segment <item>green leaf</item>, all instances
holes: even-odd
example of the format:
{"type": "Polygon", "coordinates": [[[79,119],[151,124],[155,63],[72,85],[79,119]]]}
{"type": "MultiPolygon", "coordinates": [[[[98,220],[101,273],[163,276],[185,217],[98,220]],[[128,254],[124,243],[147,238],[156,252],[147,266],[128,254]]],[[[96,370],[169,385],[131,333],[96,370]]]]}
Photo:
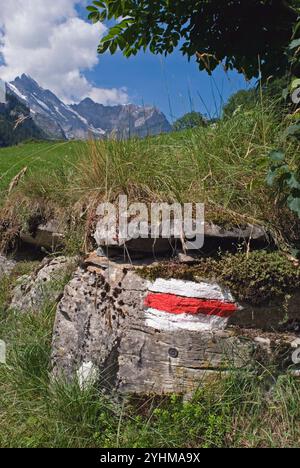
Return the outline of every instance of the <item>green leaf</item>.
{"type": "Polygon", "coordinates": [[[95,1],[92,3],[100,8],[106,8],[106,6],[104,2],[99,1],[95,1]]]}
{"type": "Polygon", "coordinates": [[[279,150],[274,150],[276,151],[272,151],[269,155],[269,157],[272,161],[277,162],[283,162],[285,158],[285,155],[283,151],[279,150]]]}
{"type": "MultiPolygon", "coordinates": [[[[260,66],[263,76],[272,76],[287,69],[288,55],[283,51],[287,47],[285,34],[271,35],[264,35],[265,29],[269,27],[268,20],[274,31],[287,31],[292,29],[295,22],[293,16],[287,20],[284,15],[278,14],[278,2],[269,0],[252,1],[255,13],[250,19],[248,9],[232,8],[232,3],[240,4],[240,1],[221,2],[205,0],[200,1],[164,0],[157,1],[151,0],[104,0],[87,2],[92,4],[88,9],[89,13],[97,13],[93,8],[98,7],[98,16],[90,17],[94,21],[112,20],[116,23],[122,22],[121,30],[115,34],[116,38],[123,32],[127,32],[133,24],[133,28],[125,39],[132,54],[137,52],[136,45],[142,35],[144,42],[138,46],[140,50],[151,45],[151,51],[156,54],[171,54],[181,41],[180,51],[189,58],[193,58],[197,51],[205,52],[210,59],[210,64],[206,67],[209,74],[225,59],[227,70],[236,69],[243,72],[247,78],[257,77],[259,71],[257,57],[253,50],[260,50],[260,66]],[[263,23],[254,19],[264,11],[263,4],[267,2],[270,6],[270,18],[264,18],[263,23]],[[228,31],[233,31],[234,41],[228,41],[228,31]],[[197,14],[201,15],[201,21],[195,21],[197,14]],[[245,35],[252,38],[245,44],[245,35]],[[229,4],[231,9],[231,14],[226,14],[229,4]],[[243,24],[243,27],[237,28],[237,24],[243,24]]],[[[300,40],[295,39],[290,45],[290,50],[300,46],[300,40]]],[[[200,69],[205,69],[204,61],[198,60],[200,69]]],[[[122,53],[130,53],[125,46],[122,53]]]]}
{"type": "Polygon", "coordinates": [[[297,135],[300,131],[300,124],[298,123],[299,124],[295,124],[288,127],[284,133],[285,136],[292,136],[297,135]]]}
{"type": "Polygon", "coordinates": [[[291,174],[289,180],[288,179],[287,184],[290,188],[295,189],[300,189],[300,184],[296,178],[294,174],[291,174]]]}
{"type": "Polygon", "coordinates": [[[291,84],[291,88],[292,90],[296,89],[300,87],[300,79],[294,79],[291,84]]]}
{"type": "Polygon", "coordinates": [[[116,41],[112,42],[109,48],[110,52],[112,55],[116,52],[118,45],[116,41]]]}
{"type": "Polygon", "coordinates": [[[99,13],[97,12],[92,12],[88,15],[88,19],[92,21],[93,23],[97,23],[99,20],[99,13]]]}
{"type": "Polygon", "coordinates": [[[271,170],[268,173],[267,178],[266,176],[266,180],[267,186],[268,184],[271,188],[274,184],[275,180],[277,176],[276,172],[271,170]]]}
{"type": "Polygon", "coordinates": [[[98,48],[98,53],[101,54],[105,53],[109,47],[110,46],[110,42],[108,41],[103,41],[105,42],[101,42],[98,48]]]}
{"type": "Polygon", "coordinates": [[[288,204],[288,208],[289,206],[290,210],[296,213],[300,219],[300,199],[299,197],[295,198],[291,195],[291,197],[290,195],[287,202],[288,204]]]}
{"type": "Polygon", "coordinates": [[[289,48],[292,50],[296,48],[300,47],[300,39],[296,39],[294,40],[290,43],[289,48]]]}

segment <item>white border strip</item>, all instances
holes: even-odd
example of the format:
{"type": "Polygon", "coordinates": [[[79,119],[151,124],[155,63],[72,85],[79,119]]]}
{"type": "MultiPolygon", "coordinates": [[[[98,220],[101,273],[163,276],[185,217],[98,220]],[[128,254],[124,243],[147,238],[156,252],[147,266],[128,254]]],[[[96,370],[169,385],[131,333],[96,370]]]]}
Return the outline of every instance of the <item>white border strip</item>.
{"type": "Polygon", "coordinates": [[[229,318],[199,315],[195,316],[188,314],[182,314],[176,315],[150,308],[145,310],[146,325],[154,329],[169,331],[184,330],[201,332],[205,331],[222,330],[226,327],[229,318]]]}
{"type": "Polygon", "coordinates": [[[160,293],[171,294],[179,296],[213,300],[217,300],[235,303],[234,299],[230,292],[221,288],[218,284],[214,283],[207,283],[203,282],[199,283],[185,281],[173,279],[168,280],[162,279],[158,279],[149,287],[149,291],[156,293],[160,293]]]}

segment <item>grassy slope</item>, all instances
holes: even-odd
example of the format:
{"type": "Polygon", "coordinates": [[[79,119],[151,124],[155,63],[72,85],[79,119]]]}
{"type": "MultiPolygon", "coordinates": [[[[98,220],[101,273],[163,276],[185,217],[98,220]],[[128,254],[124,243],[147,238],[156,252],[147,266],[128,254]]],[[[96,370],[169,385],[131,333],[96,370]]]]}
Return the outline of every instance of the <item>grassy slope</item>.
{"type": "Polygon", "coordinates": [[[10,232],[17,232],[20,226],[25,227],[28,219],[42,218],[46,220],[53,217],[60,221],[67,238],[68,251],[72,253],[92,241],[86,234],[93,224],[95,205],[100,201],[115,200],[120,193],[127,194],[133,202],[172,201],[205,203],[206,220],[228,225],[250,222],[265,225],[283,249],[299,240],[299,227],[286,207],[284,195],[276,193],[266,185],[266,176],[271,163],[268,157],[271,150],[283,146],[292,169],[297,163],[300,153],[300,145],[292,142],[281,142],[280,137],[282,128],[286,125],[280,122],[278,111],[271,104],[257,104],[253,109],[240,110],[230,118],[221,120],[217,125],[139,140],[123,141],[36,143],[0,150],[0,218],[8,220],[10,232]],[[7,198],[7,189],[10,181],[24,166],[28,166],[28,172],[16,189],[7,198]]]}
{"type": "MultiPolygon", "coordinates": [[[[270,164],[268,156],[270,151],[282,146],[280,139],[282,125],[279,121],[278,113],[270,106],[258,105],[251,110],[239,111],[232,118],[223,120],[214,126],[149,138],[142,140],[62,143],[25,145],[0,151],[0,168],[3,172],[0,182],[2,189],[2,203],[5,209],[3,218],[13,220],[14,226],[23,226],[27,219],[42,215],[44,219],[55,217],[70,230],[68,237],[76,239],[76,249],[88,238],[84,234],[92,223],[95,204],[104,200],[115,200],[120,193],[126,193],[133,202],[172,201],[205,203],[206,219],[223,224],[243,224],[247,222],[260,223],[267,226],[282,245],[293,242],[290,234],[294,225],[297,237],[297,227],[289,212],[282,208],[285,204],[281,203],[282,195],[278,196],[266,185],[266,177],[270,164]],[[28,173],[8,199],[5,194],[9,181],[26,163],[29,167],[28,173]]],[[[291,168],[296,164],[300,153],[300,146],[289,142],[283,144],[291,168]]]]}
{"type": "MultiPolygon", "coordinates": [[[[216,127],[203,128],[141,140],[76,143],[31,144],[9,149],[0,150],[0,189],[5,190],[13,176],[27,164],[29,172],[18,190],[23,201],[27,197],[31,206],[32,201],[41,200],[66,209],[78,201],[82,203],[93,198],[102,199],[114,199],[120,193],[127,193],[132,200],[137,201],[170,200],[206,203],[207,212],[210,217],[241,220],[246,219],[267,222],[274,211],[274,197],[270,199],[270,192],[266,186],[265,179],[269,164],[268,155],[271,150],[279,146],[280,124],[274,109],[257,107],[251,111],[239,112],[232,118],[220,122],[216,127]]],[[[289,160],[293,164],[300,152],[300,148],[290,145],[286,148],[289,160]]]]}
{"type": "Polygon", "coordinates": [[[0,149],[0,192],[6,190],[10,182],[24,167],[28,167],[29,173],[33,174],[41,169],[45,172],[59,170],[59,167],[68,164],[72,164],[76,162],[77,155],[83,144],[79,142],[33,142],[21,144],[16,146],[0,149]]]}
{"type": "Polygon", "coordinates": [[[262,115],[260,107],[249,112],[237,114],[234,118],[221,122],[217,128],[204,128],[153,138],[120,142],[31,144],[9,149],[0,150],[0,189],[5,190],[13,176],[25,166],[29,166],[29,172],[19,188],[20,196],[23,200],[28,197],[30,206],[32,201],[41,200],[64,208],[73,206],[76,202],[94,198],[102,199],[107,198],[114,199],[120,192],[128,194],[134,201],[173,200],[195,202],[205,202],[207,206],[217,217],[229,218],[233,215],[246,215],[250,218],[261,219],[269,217],[270,205],[266,209],[266,198],[265,177],[268,165],[267,154],[276,144],[276,136],[278,132],[278,123],[271,111],[262,115]]]}

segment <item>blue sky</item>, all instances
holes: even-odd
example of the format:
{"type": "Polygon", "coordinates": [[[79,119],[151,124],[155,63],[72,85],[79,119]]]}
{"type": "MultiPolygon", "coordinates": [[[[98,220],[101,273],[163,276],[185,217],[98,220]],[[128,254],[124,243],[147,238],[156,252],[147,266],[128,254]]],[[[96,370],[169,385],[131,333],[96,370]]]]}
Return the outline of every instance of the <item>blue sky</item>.
{"type": "Polygon", "coordinates": [[[113,56],[107,54],[99,57],[99,64],[90,72],[85,75],[97,86],[104,87],[126,87],[131,101],[137,104],[153,104],[160,108],[171,120],[180,116],[192,109],[213,117],[220,112],[220,109],[228,97],[240,89],[247,89],[252,85],[246,82],[243,76],[235,72],[227,73],[220,67],[210,76],[205,72],[200,72],[198,66],[194,61],[189,62],[177,50],[173,55],[166,58],[161,56],[155,56],[150,53],[141,53],[134,57],[126,59],[119,53],[113,56]]]}
{"type": "MultiPolygon", "coordinates": [[[[146,104],[155,105],[165,113],[169,120],[175,119],[192,109],[212,117],[217,115],[224,104],[232,94],[241,89],[248,89],[251,85],[242,75],[235,72],[226,73],[221,66],[210,76],[205,72],[200,72],[197,64],[192,58],[190,62],[178,51],[167,57],[154,55],[149,52],[141,53],[134,57],[127,59],[119,53],[112,56],[108,53],[99,57],[99,63],[93,71],[85,74],[96,86],[107,88],[116,87],[126,87],[130,101],[141,105],[146,104]]],[[[78,8],[81,18],[86,19],[87,15],[84,7],[78,8]]]]}
{"type": "Polygon", "coordinates": [[[97,52],[97,46],[107,27],[101,24],[93,25],[87,19],[88,14],[85,7],[91,0],[58,0],[50,2],[45,9],[45,0],[0,0],[0,78],[10,82],[23,73],[30,75],[43,87],[51,90],[66,103],[78,102],[86,97],[91,97],[94,101],[107,105],[124,104],[131,102],[140,105],[154,105],[161,109],[171,121],[192,110],[198,111],[209,117],[214,117],[219,114],[223,104],[236,91],[250,86],[241,75],[234,72],[226,74],[220,66],[212,76],[199,70],[194,59],[190,62],[177,51],[167,58],[142,52],[135,57],[127,59],[119,52],[112,57],[109,53],[99,56],[97,52]]]}

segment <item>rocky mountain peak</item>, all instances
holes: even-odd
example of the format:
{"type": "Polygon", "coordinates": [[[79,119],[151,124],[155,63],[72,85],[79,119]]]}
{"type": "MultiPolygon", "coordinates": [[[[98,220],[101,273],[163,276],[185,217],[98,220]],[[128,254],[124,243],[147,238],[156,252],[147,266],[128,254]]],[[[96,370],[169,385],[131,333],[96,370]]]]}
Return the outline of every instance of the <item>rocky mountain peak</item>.
{"type": "Polygon", "coordinates": [[[32,117],[36,124],[52,139],[86,139],[92,136],[97,139],[104,138],[112,133],[122,138],[126,138],[130,136],[137,136],[142,137],[170,131],[171,127],[164,114],[154,107],[143,107],[132,104],[125,105],[107,106],[94,102],[91,98],[87,97],[77,104],[67,105],[52,92],[43,88],[28,74],[23,74],[8,85],[11,92],[30,108],[32,117]]]}

